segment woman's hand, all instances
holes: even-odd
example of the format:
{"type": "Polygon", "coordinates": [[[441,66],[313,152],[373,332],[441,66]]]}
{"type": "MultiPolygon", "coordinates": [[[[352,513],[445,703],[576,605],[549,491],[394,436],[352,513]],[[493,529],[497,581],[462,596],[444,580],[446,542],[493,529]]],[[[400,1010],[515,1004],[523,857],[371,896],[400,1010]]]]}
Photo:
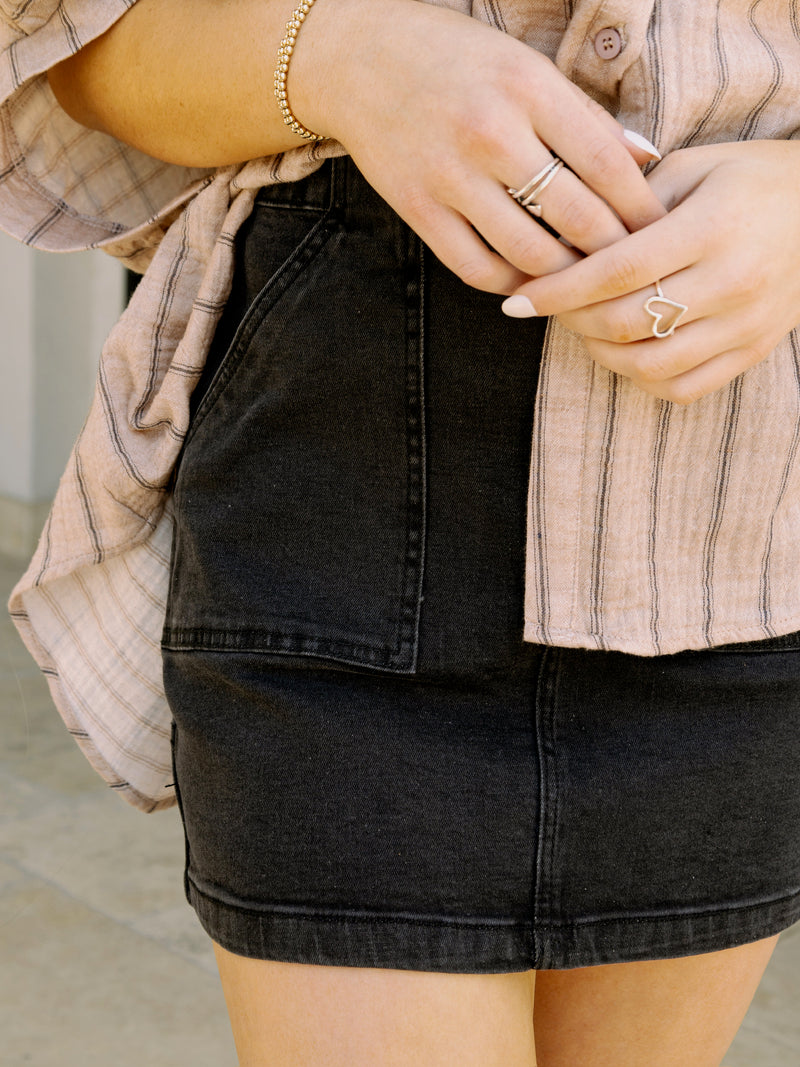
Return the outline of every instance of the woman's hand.
{"type": "Polygon", "coordinates": [[[369,182],[417,232],[443,262],[472,287],[507,294],[525,278],[561,269],[580,258],[576,250],[594,252],[663,215],[663,208],[647,184],[637,164],[650,157],[625,139],[622,127],[563,76],[547,58],[514,39],[474,19],[440,7],[403,0],[320,0],[310,13],[298,37],[287,88],[294,113],[308,127],[336,138],[345,146],[369,182]],[[552,235],[508,194],[507,187],[520,188],[556,154],[568,163],[541,194],[543,219],[575,247],[571,249],[552,235]]]}
{"type": "MultiPolygon", "coordinates": [[[[559,73],[548,59],[513,38],[466,15],[417,0],[318,0],[301,25],[288,73],[288,95],[293,113],[307,128],[340,140],[372,185],[467,284],[505,294],[528,278],[564,267],[659,217],[664,211],[638,168],[649,156],[625,138],[622,127],[559,73]],[[568,164],[541,193],[542,216],[575,247],[559,242],[507,193],[507,187],[519,189],[552,160],[555,153],[568,164]]],[[[109,31],[50,72],[50,84],[62,106],[77,120],[165,160],[192,166],[219,166],[275,154],[306,143],[285,127],[271,85],[280,41],[297,0],[138,0],[109,31]]]]}
{"type": "MultiPolygon", "coordinates": [[[[567,327],[583,335],[590,354],[599,364],[627,377],[649,393],[685,405],[721,387],[766,356],[800,318],[800,141],[756,141],[698,147],[674,152],[654,169],[647,180],[670,212],[665,218],[559,273],[524,284],[507,305],[507,314],[530,314],[557,315],[567,327]],[[660,339],[652,335],[654,320],[644,307],[660,278],[665,298],[686,306],[673,335],[660,339]]],[[[679,311],[653,302],[652,309],[665,313],[660,328],[666,330],[679,311]]]]}

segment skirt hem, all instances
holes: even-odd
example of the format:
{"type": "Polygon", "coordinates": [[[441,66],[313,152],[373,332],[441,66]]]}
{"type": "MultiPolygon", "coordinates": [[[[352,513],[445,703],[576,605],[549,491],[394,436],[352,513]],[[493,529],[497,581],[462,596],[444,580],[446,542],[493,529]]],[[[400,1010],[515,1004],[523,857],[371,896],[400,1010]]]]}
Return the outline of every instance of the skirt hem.
{"type": "Polygon", "coordinates": [[[321,965],[380,968],[453,973],[504,973],[534,970],[568,969],[614,963],[673,958],[723,950],[773,936],[800,920],[800,891],[780,899],[691,913],[592,920],[552,925],[492,917],[461,917],[276,906],[237,906],[206,893],[187,880],[187,897],[207,933],[215,942],[236,955],[267,960],[321,965]]]}

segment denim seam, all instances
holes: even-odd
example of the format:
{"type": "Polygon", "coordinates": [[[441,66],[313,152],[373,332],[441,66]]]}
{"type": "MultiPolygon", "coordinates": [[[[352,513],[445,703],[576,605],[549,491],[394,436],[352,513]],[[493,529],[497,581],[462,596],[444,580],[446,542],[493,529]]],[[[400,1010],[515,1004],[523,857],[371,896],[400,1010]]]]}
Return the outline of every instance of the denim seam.
{"type": "Polygon", "coordinates": [[[162,642],[164,649],[176,652],[199,651],[228,651],[311,657],[318,656],[356,665],[367,665],[364,661],[371,661],[370,665],[379,666],[378,660],[384,660],[387,669],[395,669],[391,661],[397,654],[397,649],[360,643],[340,642],[325,638],[319,638],[300,633],[291,635],[280,633],[277,629],[258,631],[237,631],[231,628],[216,631],[197,628],[180,628],[165,627],[162,642]]]}
{"type": "Polygon", "coordinates": [[[225,901],[197,887],[191,876],[186,876],[193,892],[214,905],[241,913],[256,916],[278,916],[293,920],[334,923],[399,924],[414,926],[445,926],[451,928],[478,929],[518,929],[528,932],[532,927],[531,920],[497,919],[484,918],[472,920],[465,917],[408,915],[408,913],[352,912],[347,909],[320,911],[289,905],[276,905],[257,908],[225,901]]]}
{"type": "MultiPolygon", "coordinates": [[[[275,904],[258,908],[224,900],[198,887],[190,875],[185,878],[192,892],[212,905],[242,914],[260,918],[269,917],[309,922],[422,926],[433,926],[472,930],[519,930],[527,933],[533,931],[538,940],[572,931],[578,936],[594,928],[622,926],[679,924],[687,920],[713,918],[733,914],[746,915],[790,904],[800,896],[800,892],[772,900],[748,905],[725,907],[694,912],[679,912],[656,915],[634,914],[605,919],[575,920],[560,922],[543,922],[519,919],[454,917],[445,915],[432,916],[410,915],[406,913],[356,912],[344,908],[317,910],[300,906],[275,904]]],[[[536,944],[535,965],[541,965],[541,959],[550,954],[536,944]]],[[[655,943],[648,941],[648,945],[656,949],[669,941],[655,943]]]]}
{"type": "MultiPolygon", "coordinates": [[[[415,672],[417,666],[424,571],[424,544],[426,515],[425,484],[424,363],[424,266],[422,241],[406,226],[403,230],[405,246],[405,363],[406,385],[405,391],[406,473],[406,531],[402,578],[400,584],[395,648],[390,653],[392,660],[385,667],[409,673],[415,672]]],[[[334,159],[332,167],[333,202],[344,210],[349,200],[348,192],[351,170],[334,159]]]]}
{"type": "Polygon", "coordinates": [[[406,548],[400,606],[398,642],[398,657],[404,646],[408,647],[410,660],[408,669],[413,672],[417,666],[424,571],[426,515],[426,441],[424,382],[424,262],[421,242],[408,230],[406,239],[416,248],[416,255],[410,255],[411,267],[408,273],[406,287],[406,363],[408,376],[406,396],[407,471],[406,524],[406,548]]]}
{"type": "Polygon", "coordinates": [[[550,920],[536,925],[548,930],[573,929],[635,923],[647,924],[656,923],[672,923],[687,920],[701,920],[718,916],[757,911],[789,905],[800,898],[800,888],[790,893],[745,904],[732,904],[697,909],[687,908],[656,912],[633,912],[607,917],[580,918],[568,920],[550,920]]]}
{"type": "Polygon", "coordinates": [[[270,211],[283,210],[292,213],[319,214],[328,211],[328,207],[320,205],[298,204],[293,204],[276,200],[272,200],[257,198],[254,204],[254,211],[260,207],[265,207],[270,209],[270,211]]]}
{"type": "MultiPolygon", "coordinates": [[[[546,948],[545,954],[537,957],[535,965],[539,969],[570,966],[565,960],[585,951],[587,937],[617,928],[628,933],[626,958],[648,960],[656,958],[669,958],[686,953],[685,926],[694,922],[717,923],[704,932],[694,930],[693,953],[715,951],[749,941],[762,939],[782,931],[798,919],[789,911],[799,894],[793,896],[751,905],[717,909],[700,913],[679,913],[648,917],[632,915],[611,920],[598,920],[551,926],[533,932],[540,937],[546,948]],[[638,925],[648,936],[635,943],[631,936],[638,925]],[[653,926],[659,927],[660,937],[653,937],[653,926]]],[[[601,953],[595,962],[616,962],[601,953]]],[[[590,965],[580,962],[578,966],[590,965]]]]}
{"type": "Polygon", "coordinates": [[[184,445],[188,445],[195,434],[235,376],[252,337],[274,306],[316,257],[334,233],[335,229],[330,220],[331,211],[327,210],[318,220],[291,255],[267,281],[253,301],[237,329],[227,354],[201,402],[189,428],[184,445]]]}
{"type": "Polygon", "coordinates": [[[534,913],[535,959],[537,966],[545,948],[538,932],[547,927],[547,921],[542,922],[542,914],[550,915],[552,910],[551,873],[554,869],[554,857],[558,799],[556,762],[549,741],[554,731],[556,698],[558,679],[558,649],[548,647],[544,650],[541,660],[533,710],[539,775],[539,824],[536,851],[533,893],[534,913]]]}

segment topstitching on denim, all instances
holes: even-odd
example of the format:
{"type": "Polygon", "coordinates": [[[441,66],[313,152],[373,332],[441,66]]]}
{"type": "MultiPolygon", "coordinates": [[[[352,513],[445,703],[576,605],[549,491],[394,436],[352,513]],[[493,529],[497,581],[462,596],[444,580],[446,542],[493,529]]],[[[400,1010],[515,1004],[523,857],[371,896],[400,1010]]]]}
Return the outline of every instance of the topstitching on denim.
{"type": "Polygon", "coordinates": [[[311,657],[380,670],[414,672],[417,660],[425,545],[425,429],[423,379],[424,280],[420,242],[343,159],[282,193],[279,186],[256,205],[251,226],[244,231],[243,274],[235,283],[232,306],[245,300],[248,307],[197,410],[180,464],[175,487],[176,522],[171,589],[163,641],[170,650],[247,650],[288,657],[311,657]],[[375,241],[378,227],[387,235],[375,241]]]}

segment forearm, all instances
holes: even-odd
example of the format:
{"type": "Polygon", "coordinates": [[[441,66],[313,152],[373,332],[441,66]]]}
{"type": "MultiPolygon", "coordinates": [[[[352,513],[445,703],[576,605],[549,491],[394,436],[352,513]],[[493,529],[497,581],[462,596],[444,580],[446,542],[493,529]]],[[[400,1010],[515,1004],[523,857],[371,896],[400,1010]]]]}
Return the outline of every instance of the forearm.
{"type": "MultiPolygon", "coordinates": [[[[305,143],[286,127],[274,96],[273,79],[277,53],[286,23],[299,0],[140,0],[107,33],[49,72],[52,89],[65,110],[81,124],[106,132],[160,159],[189,166],[218,166],[276,153],[305,143]]],[[[325,24],[332,13],[323,8],[336,5],[340,32],[345,32],[348,12],[359,0],[323,0],[309,15],[292,61],[290,76],[291,103],[301,122],[305,119],[294,99],[316,98],[330,82],[324,73],[336,35],[325,24]]]]}
{"type": "MultiPolygon", "coordinates": [[[[638,168],[636,152],[617,122],[573,86],[544,55],[479,20],[439,5],[408,0],[317,0],[302,26],[291,62],[288,89],[292,112],[306,128],[339,141],[376,190],[462,280],[478,288],[507,293],[527,277],[548,273],[622,237],[664,213],[638,168]],[[519,188],[553,159],[553,152],[567,164],[548,192],[548,220],[569,244],[558,241],[508,196],[507,188],[519,188]]],[[[140,0],[106,35],[55,70],[50,77],[58,99],[74,118],[168,162],[202,166],[224,165],[272,154],[307,143],[286,127],[274,96],[273,77],[279,43],[297,0],[140,0]]]]}

